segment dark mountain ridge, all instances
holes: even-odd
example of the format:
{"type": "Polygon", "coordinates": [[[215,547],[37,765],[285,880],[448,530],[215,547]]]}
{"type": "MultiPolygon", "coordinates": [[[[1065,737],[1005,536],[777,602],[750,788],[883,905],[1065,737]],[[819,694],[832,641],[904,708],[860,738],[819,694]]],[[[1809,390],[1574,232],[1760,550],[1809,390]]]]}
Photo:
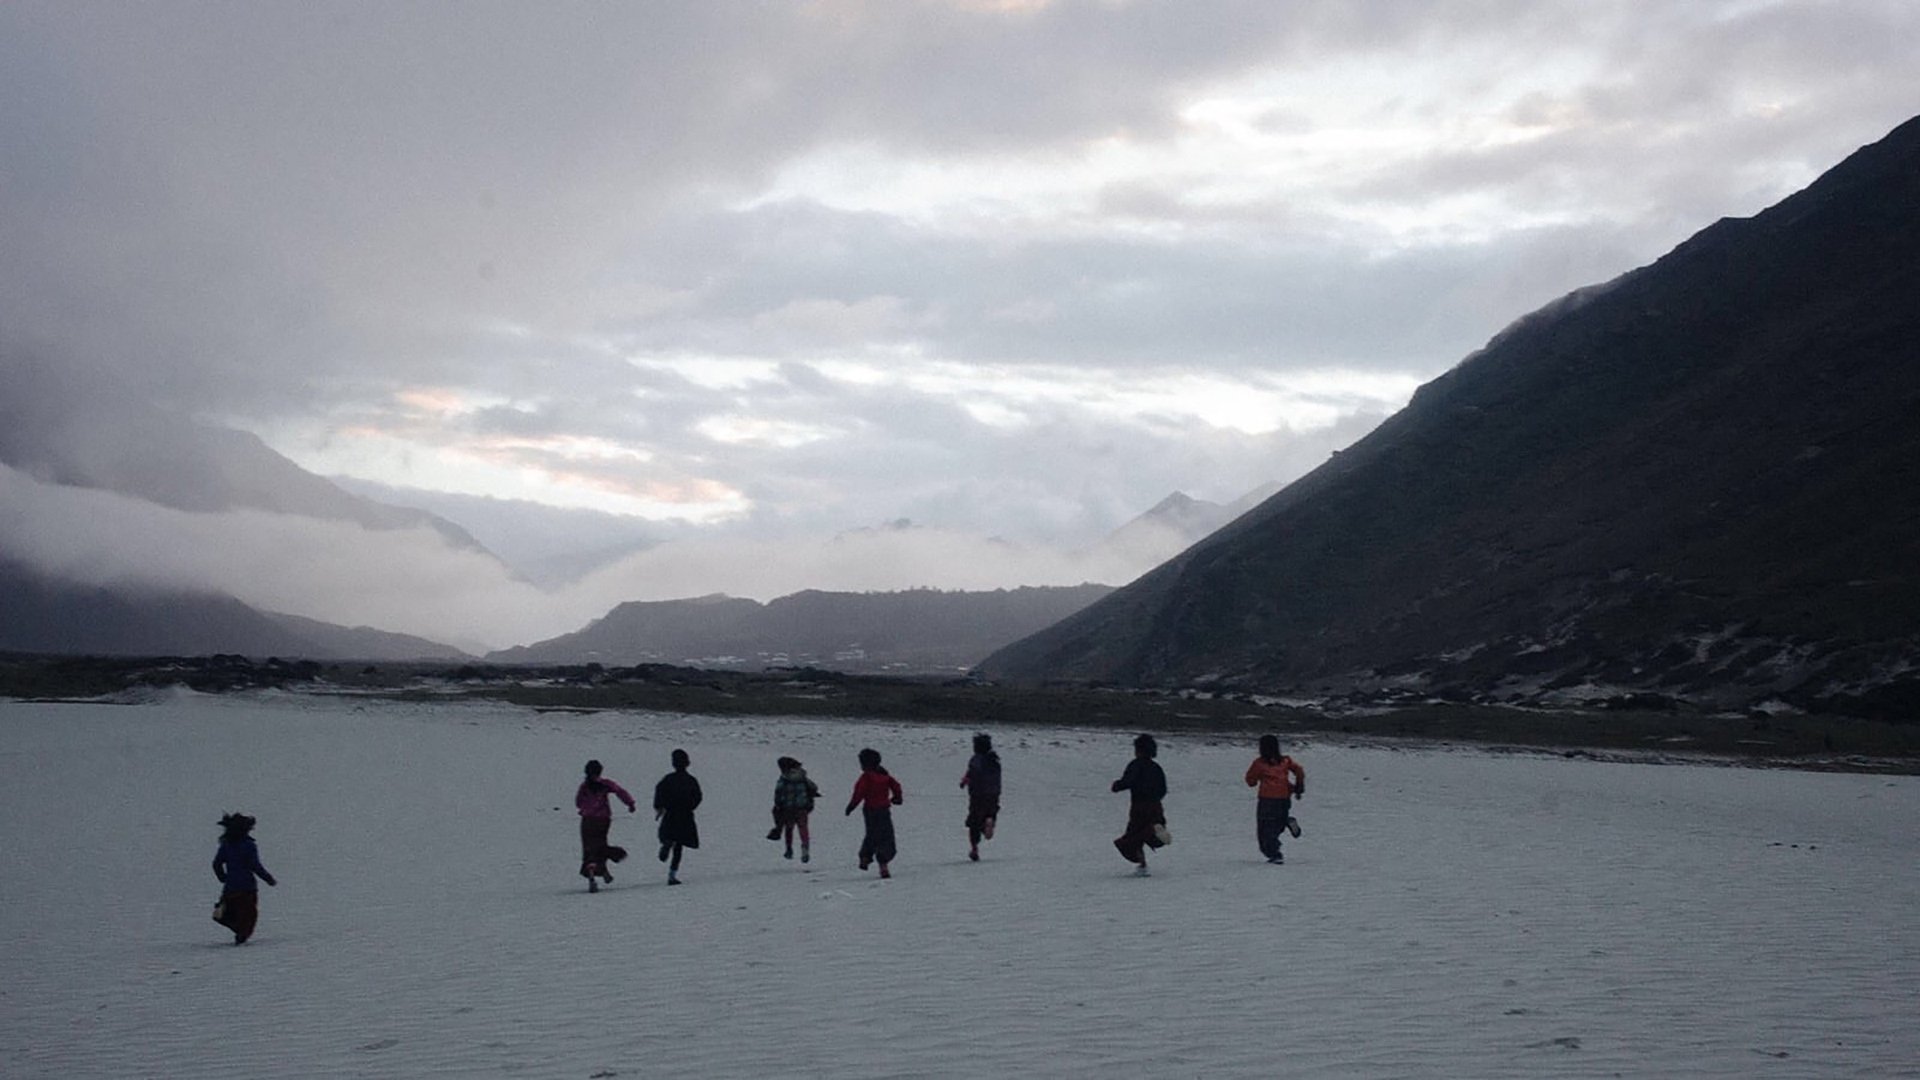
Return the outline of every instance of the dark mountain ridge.
{"type": "Polygon", "coordinates": [[[1112,591],[1108,586],[1090,584],[1071,587],[1027,587],[1008,590],[950,592],[931,589],[866,593],[805,591],[766,602],[720,596],[668,601],[623,603],[579,631],[542,642],[491,653],[487,660],[504,663],[573,663],[634,664],[660,662],[756,667],[770,663],[814,666],[851,671],[959,672],[997,648],[1063,618],[1112,591]]]}
{"type": "Polygon", "coordinates": [[[995,678],[1334,691],[1391,687],[1493,700],[1534,700],[1557,691],[1646,692],[1732,707],[1780,698],[1799,705],[1873,712],[1920,700],[1920,236],[1920,118],[1851,156],[1808,188],[1751,219],[1719,221],[1649,266],[1563,299],[1518,322],[1436,381],[1366,438],[1201,543],[1087,610],[987,658],[980,673],[995,678]]]}

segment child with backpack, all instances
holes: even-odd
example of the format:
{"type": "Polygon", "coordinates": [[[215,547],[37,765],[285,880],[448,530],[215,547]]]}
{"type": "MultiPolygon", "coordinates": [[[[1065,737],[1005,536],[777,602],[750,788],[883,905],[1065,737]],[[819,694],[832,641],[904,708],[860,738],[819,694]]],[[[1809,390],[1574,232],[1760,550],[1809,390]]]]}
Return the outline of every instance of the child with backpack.
{"type": "Polygon", "coordinates": [[[819,788],[807,775],[801,761],[784,755],[776,761],[781,773],[774,789],[773,819],[774,827],[766,834],[769,841],[785,840],[784,858],[792,859],[794,854],[793,839],[797,830],[801,843],[801,863],[810,862],[809,815],[820,793],[819,788]]]}

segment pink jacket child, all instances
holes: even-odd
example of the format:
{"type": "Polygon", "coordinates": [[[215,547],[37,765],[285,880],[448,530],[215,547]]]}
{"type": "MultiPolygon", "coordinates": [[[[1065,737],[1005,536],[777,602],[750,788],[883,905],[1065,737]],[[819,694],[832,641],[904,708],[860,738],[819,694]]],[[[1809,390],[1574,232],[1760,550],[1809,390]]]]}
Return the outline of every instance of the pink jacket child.
{"type": "Polygon", "coordinates": [[[623,861],[627,854],[624,848],[610,845],[608,841],[612,815],[609,795],[617,796],[631,813],[637,810],[636,800],[617,782],[602,776],[602,764],[597,760],[590,760],[585,767],[585,776],[576,792],[576,806],[580,819],[582,854],[580,874],[588,880],[589,892],[598,892],[599,881],[613,882],[608,863],[623,861]]]}

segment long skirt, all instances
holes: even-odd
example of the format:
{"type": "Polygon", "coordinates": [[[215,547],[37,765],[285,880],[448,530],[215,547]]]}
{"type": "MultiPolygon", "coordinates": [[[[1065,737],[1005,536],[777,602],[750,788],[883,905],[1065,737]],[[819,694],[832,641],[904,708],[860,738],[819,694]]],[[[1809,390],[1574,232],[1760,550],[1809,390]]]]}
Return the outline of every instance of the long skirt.
{"type": "Polygon", "coordinates": [[[1157,848],[1163,846],[1154,834],[1154,827],[1166,823],[1161,801],[1135,801],[1130,804],[1129,816],[1126,831],[1113,842],[1120,854],[1130,862],[1144,864],[1143,847],[1157,848]]]}
{"type": "Polygon", "coordinates": [[[243,943],[250,938],[256,926],[258,916],[257,891],[223,893],[216,910],[215,921],[226,927],[234,933],[236,944],[243,943]]]}
{"type": "Polygon", "coordinates": [[[607,862],[620,862],[627,856],[625,848],[609,844],[608,839],[611,823],[611,817],[583,817],[579,818],[582,849],[581,876],[591,878],[599,875],[607,862]]]}
{"type": "Polygon", "coordinates": [[[864,808],[865,833],[858,857],[863,865],[872,860],[877,860],[883,867],[892,861],[897,853],[894,827],[890,807],[864,808]]]}

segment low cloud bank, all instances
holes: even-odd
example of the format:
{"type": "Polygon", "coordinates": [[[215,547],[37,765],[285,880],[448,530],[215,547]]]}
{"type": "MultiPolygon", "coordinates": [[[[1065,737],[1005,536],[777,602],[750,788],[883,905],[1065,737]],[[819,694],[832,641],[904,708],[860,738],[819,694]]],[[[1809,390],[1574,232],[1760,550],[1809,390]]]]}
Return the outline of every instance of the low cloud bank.
{"type": "Polygon", "coordinates": [[[764,600],[809,588],[856,591],[916,588],[987,589],[1025,585],[1122,584],[1147,568],[1140,550],[1070,553],[933,529],[898,527],[856,531],[826,540],[721,539],[667,543],[624,559],[562,589],[545,591],[514,578],[504,565],[486,555],[453,548],[431,529],[375,530],[344,522],[251,510],[196,514],[109,492],[47,483],[0,465],[0,552],[52,577],[112,587],[162,587],[225,593],[261,609],[417,635],[473,650],[529,643],[577,629],[622,601],[671,599],[719,592],[764,600]]]}

